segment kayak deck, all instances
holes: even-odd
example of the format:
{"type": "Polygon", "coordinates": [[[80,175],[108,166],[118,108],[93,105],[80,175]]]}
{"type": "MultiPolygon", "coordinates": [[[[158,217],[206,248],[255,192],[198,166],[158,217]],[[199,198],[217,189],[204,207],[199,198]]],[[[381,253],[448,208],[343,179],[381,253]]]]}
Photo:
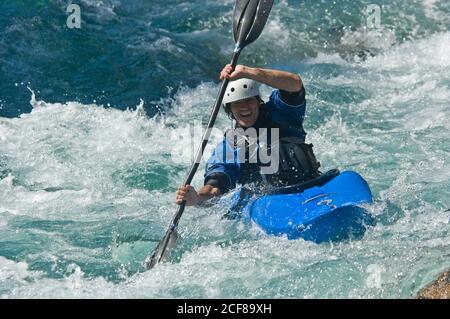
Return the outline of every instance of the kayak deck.
{"type": "Polygon", "coordinates": [[[300,193],[265,195],[249,202],[243,209],[243,215],[249,217],[252,222],[269,234],[278,236],[285,235],[290,239],[301,238],[319,243],[321,242],[343,240],[351,238],[359,239],[363,236],[368,226],[374,225],[374,218],[360,205],[372,203],[372,194],[366,181],[357,172],[347,171],[338,175],[322,186],[317,186],[307,189],[300,193]]]}

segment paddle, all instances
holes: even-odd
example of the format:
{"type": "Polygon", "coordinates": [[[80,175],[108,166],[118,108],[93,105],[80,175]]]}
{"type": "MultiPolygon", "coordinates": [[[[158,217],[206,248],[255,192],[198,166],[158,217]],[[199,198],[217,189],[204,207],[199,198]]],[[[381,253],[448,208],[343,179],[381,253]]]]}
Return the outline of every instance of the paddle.
{"type": "MultiPolygon", "coordinates": [[[[264,28],[271,10],[273,4],[273,0],[237,0],[233,15],[233,27],[234,39],[236,43],[231,62],[233,69],[236,67],[238,59],[243,48],[257,39],[264,28]]],[[[150,258],[145,261],[146,269],[151,269],[169,255],[169,244],[175,243],[177,234],[176,229],[185,208],[185,202],[183,202],[174,216],[165,235],[156,248],[150,258]]],[[[200,164],[204,150],[207,144],[223,100],[229,82],[226,78],[222,84],[220,91],[215,103],[208,123],[208,127],[203,137],[202,143],[198,150],[197,155],[183,184],[188,186],[191,182],[200,164]]]]}

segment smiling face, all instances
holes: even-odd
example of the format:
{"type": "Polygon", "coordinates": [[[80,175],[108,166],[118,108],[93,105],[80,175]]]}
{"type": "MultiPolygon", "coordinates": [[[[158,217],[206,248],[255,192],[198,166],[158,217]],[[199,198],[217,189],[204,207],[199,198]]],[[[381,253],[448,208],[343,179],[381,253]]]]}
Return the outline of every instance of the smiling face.
{"type": "Polygon", "coordinates": [[[253,126],[256,122],[258,118],[260,103],[257,97],[252,97],[245,99],[241,100],[231,103],[231,111],[235,119],[240,126],[245,128],[253,126]]]}

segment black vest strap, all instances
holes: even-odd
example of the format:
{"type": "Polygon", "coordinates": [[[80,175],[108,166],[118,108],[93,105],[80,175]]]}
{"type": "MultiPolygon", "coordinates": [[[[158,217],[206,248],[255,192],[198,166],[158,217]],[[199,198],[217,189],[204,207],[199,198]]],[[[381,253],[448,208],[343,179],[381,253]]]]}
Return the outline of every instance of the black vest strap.
{"type": "MultiPolygon", "coordinates": [[[[280,139],[278,146],[279,152],[279,170],[274,174],[263,175],[263,179],[273,186],[282,186],[295,185],[315,178],[320,175],[319,170],[320,164],[317,160],[312,150],[313,146],[312,144],[307,144],[298,138],[294,137],[286,137],[280,139]]],[[[272,145],[271,152],[276,155],[275,149],[272,145]]]]}
{"type": "MultiPolygon", "coordinates": [[[[257,131],[260,128],[267,128],[270,137],[270,128],[279,128],[280,138],[276,148],[272,145],[267,145],[268,150],[262,150],[272,156],[278,156],[279,168],[278,173],[261,175],[261,167],[266,165],[262,164],[258,158],[257,163],[248,163],[248,149],[245,150],[246,163],[240,163],[240,168],[238,180],[238,184],[259,183],[263,182],[268,186],[273,186],[278,187],[298,184],[315,178],[320,175],[319,169],[320,165],[315,156],[313,150],[313,145],[304,143],[304,140],[298,137],[288,135],[288,130],[272,121],[270,113],[262,106],[260,110],[260,115],[257,122],[254,127],[257,131]]],[[[232,145],[235,141],[230,138],[233,134],[227,134],[232,132],[228,131],[225,136],[232,145]]],[[[303,126],[296,129],[303,130],[303,126]]],[[[270,144],[271,138],[267,138],[270,144]]]]}

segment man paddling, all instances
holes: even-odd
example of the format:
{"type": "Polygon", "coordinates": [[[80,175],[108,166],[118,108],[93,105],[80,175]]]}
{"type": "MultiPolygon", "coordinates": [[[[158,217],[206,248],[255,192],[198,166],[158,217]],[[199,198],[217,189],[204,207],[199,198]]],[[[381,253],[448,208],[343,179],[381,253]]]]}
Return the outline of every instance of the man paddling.
{"type": "Polygon", "coordinates": [[[229,117],[235,120],[236,129],[230,135],[228,131],[223,142],[219,144],[206,164],[204,185],[198,192],[190,185],[182,185],[176,193],[176,203],[180,205],[185,201],[187,206],[193,206],[198,205],[214,197],[223,195],[238,184],[244,185],[250,183],[267,186],[287,186],[302,183],[320,176],[319,165],[312,151],[312,146],[304,143],[306,134],[303,128],[303,122],[306,107],[305,90],[300,76],[292,73],[278,70],[255,68],[239,65],[233,70],[231,65],[226,65],[219,76],[221,80],[227,79],[231,80],[223,101],[224,108],[229,117]],[[259,148],[265,147],[270,149],[269,153],[275,154],[280,164],[276,172],[269,174],[262,174],[264,164],[258,157],[255,161],[250,160],[250,141],[241,133],[252,128],[261,131],[261,129],[276,130],[279,137],[277,144],[277,152],[273,152],[275,146],[263,146],[260,142],[260,135],[256,139],[256,143],[259,148]],[[268,102],[263,102],[260,96],[259,82],[275,88],[268,102]],[[234,156],[232,160],[225,154],[224,149],[231,150],[232,154],[239,152],[244,152],[245,156],[234,156]],[[246,147],[239,147],[236,143],[236,138],[244,137],[246,147]]]}

